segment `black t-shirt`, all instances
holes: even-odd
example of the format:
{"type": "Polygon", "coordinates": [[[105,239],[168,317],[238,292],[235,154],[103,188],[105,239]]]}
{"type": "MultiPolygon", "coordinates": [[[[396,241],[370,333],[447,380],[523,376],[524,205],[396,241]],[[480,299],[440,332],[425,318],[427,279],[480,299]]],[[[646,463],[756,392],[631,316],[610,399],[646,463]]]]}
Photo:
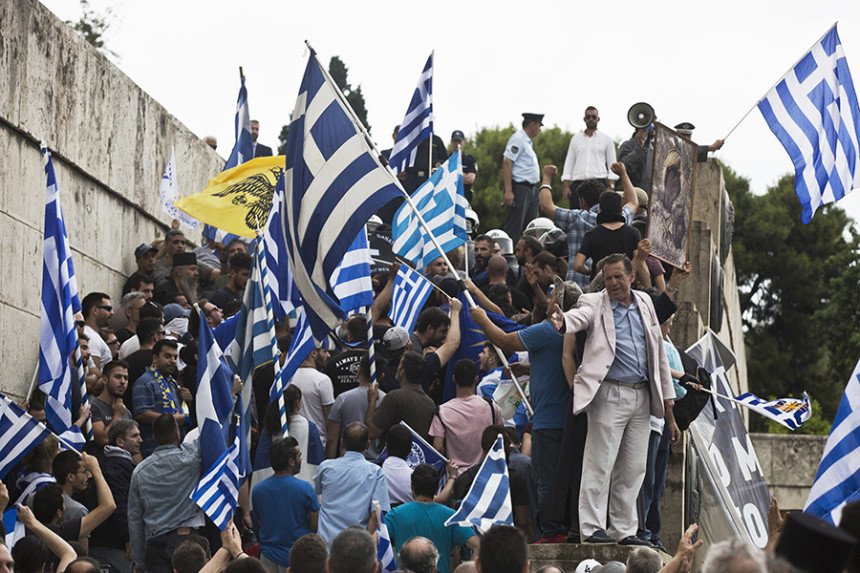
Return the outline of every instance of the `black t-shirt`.
{"type": "MultiPolygon", "coordinates": [[[[474,156],[467,154],[463,154],[461,158],[462,168],[463,174],[473,173],[477,175],[478,169],[477,161],[474,156]]],[[[471,204],[473,196],[472,193],[472,184],[464,184],[464,196],[469,203],[471,204]]]]}
{"type": "Polygon", "coordinates": [[[346,391],[357,387],[359,383],[359,364],[361,357],[367,354],[367,351],[363,349],[351,349],[332,356],[328,360],[325,366],[324,372],[332,381],[334,396],[336,397],[346,391]]]}
{"type": "Polygon", "coordinates": [[[600,225],[587,232],[584,237],[580,247],[579,252],[592,259],[591,276],[592,281],[597,273],[597,266],[600,260],[609,255],[617,253],[622,253],[632,260],[635,251],[642,237],[639,231],[630,225],[624,224],[616,230],[612,230],[600,225]]]}

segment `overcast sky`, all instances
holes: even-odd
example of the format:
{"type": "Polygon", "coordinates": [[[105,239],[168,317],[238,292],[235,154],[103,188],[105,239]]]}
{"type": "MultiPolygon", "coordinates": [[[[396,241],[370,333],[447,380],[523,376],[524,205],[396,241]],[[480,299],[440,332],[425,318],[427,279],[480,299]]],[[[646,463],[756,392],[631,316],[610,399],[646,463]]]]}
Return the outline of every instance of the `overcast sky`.
{"type": "MultiPolygon", "coordinates": [[[[453,129],[462,129],[468,136],[481,127],[519,123],[523,111],[546,113],[544,124],[580,131],[584,107],[594,105],[601,111],[599,129],[622,141],[632,134],[625,115],[631,104],[642,100],[654,105],[659,119],[669,127],[686,120],[697,126],[692,138],[703,145],[723,136],[836,20],[846,56],[860,90],[860,3],[855,0],[729,0],[718,3],[676,1],[587,3],[570,1],[422,2],[371,3],[339,0],[295,1],[89,0],[96,12],[113,9],[113,22],[105,40],[120,57],[113,60],[133,80],[197,135],[215,134],[223,157],[232,149],[235,105],[239,85],[238,66],[244,66],[251,116],[261,121],[260,141],[275,148],[281,126],[288,123],[308,56],[303,42],[308,39],[326,66],[330,57],[337,54],[348,65],[351,84],[362,86],[374,138],[381,149],[390,146],[390,129],[402,119],[421,70],[430,52],[435,49],[434,106],[436,131],[447,141],[453,129]]],[[[753,191],[760,193],[793,168],[790,159],[755,109],[715,156],[752,180],[753,191]]],[[[82,10],[75,0],[42,0],[63,20],[78,20],[82,10]]],[[[860,193],[855,192],[839,204],[860,221],[860,193]]]]}

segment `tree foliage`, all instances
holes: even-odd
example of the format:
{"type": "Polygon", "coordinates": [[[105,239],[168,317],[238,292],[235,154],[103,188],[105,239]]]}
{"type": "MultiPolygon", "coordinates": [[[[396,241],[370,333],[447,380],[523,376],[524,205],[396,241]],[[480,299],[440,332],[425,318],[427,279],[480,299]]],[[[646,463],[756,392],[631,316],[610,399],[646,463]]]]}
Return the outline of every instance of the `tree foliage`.
{"type": "MultiPolygon", "coordinates": [[[[502,160],[507,141],[517,128],[510,124],[505,127],[496,127],[482,128],[475,134],[467,137],[467,144],[465,152],[475,156],[479,169],[473,189],[472,207],[479,216],[481,232],[502,227],[505,219],[505,209],[502,203],[504,189],[502,171],[502,160]]],[[[560,175],[570,139],[572,134],[557,127],[543,129],[534,140],[534,147],[541,166],[555,164],[560,168],[553,184],[554,190],[553,194],[556,204],[566,206],[566,201],[561,203],[561,190],[560,175]]]]}
{"type": "MultiPolygon", "coordinates": [[[[367,109],[360,85],[354,88],[348,81],[348,68],[338,56],[333,56],[330,61],[329,66],[329,73],[346,98],[358,118],[370,133],[370,126],[367,120],[367,109]]],[[[285,155],[289,131],[289,124],[282,127],[279,137],[278,154],[285,155]]]]}
{"type": "Polygon", "coordinates": [[[115,57],[118,57],[116,53],[105,46],[104,36],[111,24],[113,17],[113,12],[111,8],[107,8],[104,13],[98,13],[90,8],[88,0],[80,0],[82,12],[80,19],[76,22],[67,21],[67,23],[91,45],[97,49],[115,57]]]}
{"type": "MultiPolygon", "coordinates": [[[[748,180],[723,167],[727,190],[735,206],[736,215],[733,248],[745,333],[749,387],[751,392],[768,397],[801,397],[804,389],[819,402],[825,420],[833,420],[846,382],[860,353],[860,334],[857,329],[860,319],[860,241],[848,215],[837,204],[821,208],[807,226],[801,222],[801,208],[794,189],[794,176],[785,175],[763,195],[752,195],[748,180]]],[[[760,428],[764,425],[761,419],[751,419],[760,428]]]]}

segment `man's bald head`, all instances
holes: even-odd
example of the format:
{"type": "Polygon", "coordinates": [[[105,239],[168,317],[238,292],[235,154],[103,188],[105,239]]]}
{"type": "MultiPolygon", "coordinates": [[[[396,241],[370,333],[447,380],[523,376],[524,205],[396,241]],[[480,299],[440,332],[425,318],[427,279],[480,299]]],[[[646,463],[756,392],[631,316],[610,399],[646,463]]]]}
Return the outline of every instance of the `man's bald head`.
{"type": "Polygon", "coordinates": [[[507,261],[502,255],[493,255],[489,260],[487,267],[488,275],[492,278],[504,278],[507,272],[507,261]]]}

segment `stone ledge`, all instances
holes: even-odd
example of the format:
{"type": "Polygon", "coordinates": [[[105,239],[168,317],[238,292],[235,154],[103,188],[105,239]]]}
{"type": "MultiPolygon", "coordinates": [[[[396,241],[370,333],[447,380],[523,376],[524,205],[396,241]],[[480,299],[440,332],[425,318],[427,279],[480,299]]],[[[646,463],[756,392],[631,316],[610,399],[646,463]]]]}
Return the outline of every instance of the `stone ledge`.
{"type": "MultiPolygon", "coordinates": [[[[586,559],[595,559],[601,563],[612,561],[626,562],[631,552],[638,548],[634,546],[623,546],[615,544],[592,545],[560,543],[558,544],[535,544],[529,545],[529,556],[532,571],[545,564],[554,564],[566,571],[575,571],[577,564],[586,559]]],[[[664,564],[671,560],[672,556],[657,550],[664,564]]]]}

